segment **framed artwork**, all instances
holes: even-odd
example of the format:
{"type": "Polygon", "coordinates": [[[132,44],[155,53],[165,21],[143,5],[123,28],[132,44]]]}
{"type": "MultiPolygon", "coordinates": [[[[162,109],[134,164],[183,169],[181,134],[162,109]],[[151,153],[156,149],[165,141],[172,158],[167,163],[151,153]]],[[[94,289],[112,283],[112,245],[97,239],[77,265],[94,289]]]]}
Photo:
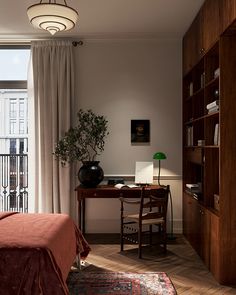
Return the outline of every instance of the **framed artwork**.
{"type": "Polygon", "coordinates": [[[149,143],[150,141],[150,120],[131,120],[131,143],[149,143]]]}

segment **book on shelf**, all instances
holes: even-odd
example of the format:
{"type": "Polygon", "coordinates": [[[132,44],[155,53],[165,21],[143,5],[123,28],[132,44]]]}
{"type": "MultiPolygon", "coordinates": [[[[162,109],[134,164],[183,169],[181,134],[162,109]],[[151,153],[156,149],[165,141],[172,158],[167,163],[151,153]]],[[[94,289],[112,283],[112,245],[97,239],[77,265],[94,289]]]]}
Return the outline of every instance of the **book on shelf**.
{"type": "Polygon", "coordinates": [[[193,184],[186,184],[186,187],[189,192],[194,193],[201,193],[202,189],[202,187],[201,183],[195,183],[193,184]]]}
{"type": "Polygon", "coordinates": [[[192,96],[193,94],[193,82],[190,82],[189,87],[189,96],[192,96]]]}
{"type": "Polygon", "coordinates": [[[214,194],[214,209],[218,211],[220,210],[220,199],[218,194],[214,194]]]}
{"type": "Polygon", "coordinates": [[[218,67],[214,72],[214,78],[217,78],[220,74],[220,69],[218,67]]]}
{"type": "Polygon", "coordinates": [[[201,88],[203,88],[205,84],[205,72],[203,72],[200,77],[200,84],[201,88]]]}
{"type": "Polygon", "coordinates": [[[190,189],[198,188],[199,186],[200,185],[193,183],[195,184],[188,184],[187,182],[186,187],[190,189]]]}
{"type": "Polygon", "coordinates": [[[204,146],[205,144],[205,140],[198,140],[197,143],[198,146],[204,146]]]}
{"type": "Polygon", "coordinates": [[[188,126],[187,129],[187,146],[193,146],[193,126],[188,126]]]}
{"type": "Polygon", "coordinates": [[[216,100],[208,104],[207,105],[206,107],[208,110],[214,108],[215,107],[219,107],[219,100],[216,100]]]}
{"type": "Polygon", "coordinates": [[[216,125],[215,123],[214,137],[213,141],[214,145],[219,145],[219,123],[217,123],[216,125]]]}
{"type": "Polygon", "coordinates": [[[114,186],[114,187],[119,189],[124,188],[138,188],[139,186],[135,184],[125,184],[119,183],[114,186]]]}
{"type": "Polygon", "coordinates": [[[216,107],[213,107],[209,109],[208,110],[208,114],[213,113],[219,111],[219,106],[214,106],[216,107]]]}

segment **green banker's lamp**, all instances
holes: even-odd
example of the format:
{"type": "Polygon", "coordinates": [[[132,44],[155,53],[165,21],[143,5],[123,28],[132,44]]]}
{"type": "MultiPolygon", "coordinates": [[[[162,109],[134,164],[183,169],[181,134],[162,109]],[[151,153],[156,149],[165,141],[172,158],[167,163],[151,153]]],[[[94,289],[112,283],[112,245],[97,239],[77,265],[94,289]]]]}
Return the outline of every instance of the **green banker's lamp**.
{"type": "Polygon", "coordinates": [[[166,159],[166,155],[162,152],[157,152],[153,155],[153,159],[158,160],[159,162],[158,178],[158,185],[160,185],[161,187],[160,180],[160,174],[161,164],[161,160],[162,160],[166,159]]]}

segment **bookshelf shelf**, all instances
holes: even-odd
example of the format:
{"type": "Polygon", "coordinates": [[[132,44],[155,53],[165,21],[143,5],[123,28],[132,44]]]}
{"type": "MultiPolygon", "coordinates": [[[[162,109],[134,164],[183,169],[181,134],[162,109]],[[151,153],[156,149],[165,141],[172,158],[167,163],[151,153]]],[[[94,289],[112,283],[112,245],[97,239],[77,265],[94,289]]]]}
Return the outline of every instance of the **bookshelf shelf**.
{"type": "Polygon", "coordinates": [[[198,118],[190,120],[191,121],[184,122],[185,125],[190,125],[196,122],[203,120],[203,119],[212,117],[219,116],[219,111],[215,111],[215,112],[210,113],[202,116],[198,118]]]}
{"type": "Polygon", "coordinates": [[[207,118],[208,118],[216,116],[219,116],[219,111],[214,111],[216,112],[209,113],[202,117],[207,118]]]}
{"type": "Polygon", "coordinates": [[[218,84],[219,82],[219,76],[218,76],[214,78],[207,83],[206,82],[205,88],[212,87],[212,85],[216,85],[214,84],[220,85],[218,84]]]}

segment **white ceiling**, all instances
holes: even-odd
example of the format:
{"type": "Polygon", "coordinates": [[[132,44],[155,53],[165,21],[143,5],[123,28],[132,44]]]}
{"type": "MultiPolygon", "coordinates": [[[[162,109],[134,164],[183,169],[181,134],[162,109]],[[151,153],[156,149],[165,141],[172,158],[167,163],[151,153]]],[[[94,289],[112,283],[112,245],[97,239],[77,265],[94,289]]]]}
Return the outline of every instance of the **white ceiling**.
{"type": "MultiPolygon", "coordinates": [[[[77,10],[79,14],[79,21],[77,25],[73,30],[66,32],[57,34],[56,37],[64,36],[81,38],[86,37],[96,38],[137,37],[182,37],[202,4],[205,0],[67,0],[67,4],[77,10]]],[[[28,6],[39,3],[39,0],[0,0],[0,39],[29,38],[43,38],[50,37],[49,33],[33,28],[29,23],[26,12],[28,6]]],[[[57,3],[63,3],[63,0],[57,0],[57,3]]],[[[43,2],[48,2],[48,0],[44,0],[43,2]]]]}

